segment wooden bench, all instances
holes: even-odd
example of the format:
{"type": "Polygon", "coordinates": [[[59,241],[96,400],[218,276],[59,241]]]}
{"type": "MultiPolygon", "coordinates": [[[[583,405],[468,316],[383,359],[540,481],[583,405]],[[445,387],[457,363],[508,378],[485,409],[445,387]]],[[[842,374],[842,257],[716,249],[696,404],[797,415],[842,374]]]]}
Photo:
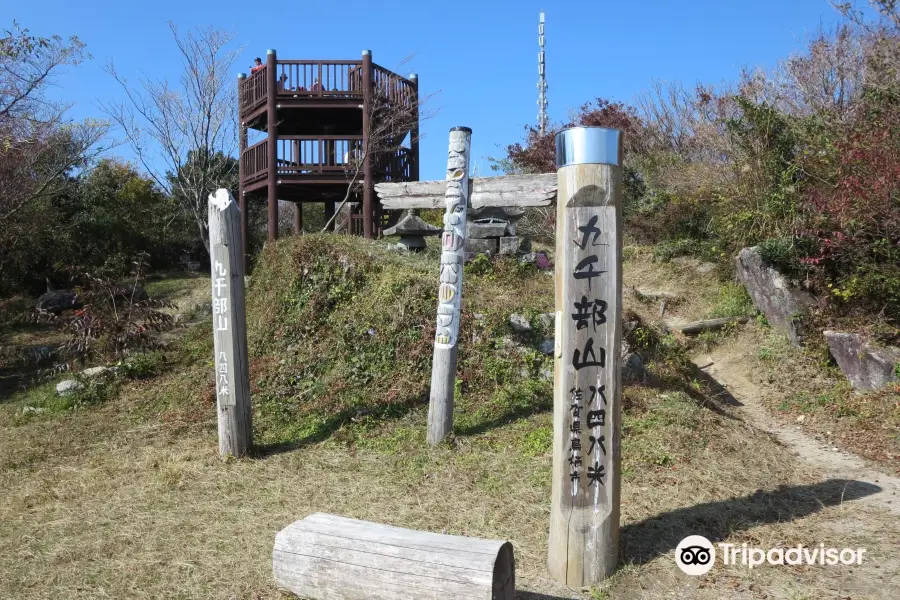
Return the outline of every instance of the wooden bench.
{"type": "Polygon", "coordinates": [[[277,585],[309,600],[515,600],[514,556],[510,542],[438,534],[400,528],[321,513],[315,513],[286,527],[276,535],[273,554],[273,574],[277,585]]]}

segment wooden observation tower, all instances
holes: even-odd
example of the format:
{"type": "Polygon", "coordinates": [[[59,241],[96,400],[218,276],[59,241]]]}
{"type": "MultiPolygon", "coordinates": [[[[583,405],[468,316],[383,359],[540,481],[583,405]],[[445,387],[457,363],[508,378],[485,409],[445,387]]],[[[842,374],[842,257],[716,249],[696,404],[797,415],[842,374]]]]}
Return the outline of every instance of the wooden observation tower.
{"type": "MultiPolygon", "coordinates": [[[[264,65],[248,76],[241,74],[238,81],[240,140],[239,200],[242,214],[242,237],[246,256],[247,202],[266,198],[268,206],[268,240],[275,240],[278,234],[278,201],[325,203],[326,221],[350,190],[351,216],[347,232],[369,238],[380,236],[383,228],[390,224],[374,193],[374,183],[385,181],[415,181],[419,179],[419,146],[418,80],[416,75],[404,78],[373,63],[371,51],[363,51],[361,60],[279,60],[274,50],[268,50],[264,65]],[[248,146],[250,135],[259,140],[248,146]]],[[[302,212],[298,209],[294,231],[302,231],[302,212]]]]}

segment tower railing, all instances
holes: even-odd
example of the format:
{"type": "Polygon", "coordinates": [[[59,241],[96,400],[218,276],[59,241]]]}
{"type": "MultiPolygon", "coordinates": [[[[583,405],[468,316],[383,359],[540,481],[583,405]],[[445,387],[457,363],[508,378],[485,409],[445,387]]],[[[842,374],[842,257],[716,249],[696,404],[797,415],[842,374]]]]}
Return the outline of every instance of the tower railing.
{"type": "MultiPolygon", "coordinates": [[[[363,136],[309,136],[287,135],[278,137],[277,158],[277,174],[282,175],[352,175],[357,169],[356,178],[361,181],[363,177],[360,165],[362,154],[363,136]]],[[[374,158],[374,173],[379,180],[398,181],[409,180],[411,171],[411,151],[404,147],[398,147],[389,151],[377,153],[374,158]]],[[[245,185],[265,179],[268,171],[268,140],[263,140],[245,149],[241,157],[241,166],[245,185]]]]}
{"type": "MultiPolygon", "coordinates": [[[[281,98],[339,99],[344,98],[363,99],[363,62],[358,60],[276,60],[276,95],[281,98]]],[[[372,84],[375,94],[384,97],[388,102],[410,107],[417,97],[415,83],[380,66],[372,64],[372,84]]],[[[239,101],[241,113],[246,113],[265,104],[268,91],[267,66],[263,67],[239,82],[239,101]]]]}

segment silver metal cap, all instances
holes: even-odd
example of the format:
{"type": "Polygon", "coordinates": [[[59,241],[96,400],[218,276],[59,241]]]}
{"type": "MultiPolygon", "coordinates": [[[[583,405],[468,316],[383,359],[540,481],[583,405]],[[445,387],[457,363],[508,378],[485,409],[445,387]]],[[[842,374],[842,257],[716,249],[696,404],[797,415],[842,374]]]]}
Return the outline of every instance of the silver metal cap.
{"type": "Polygon", "coordinates": [[[570,165],[585,164],[606,164],[620,166],[622,154],[622,135],[619,130],[599,127],[576,127],[561,131],[556,136],[556,163],[558,168],[570,165]]]}
{"type": "Polygon", "coordinates": [[[267,49],[266,54],[269,55],[275,54],[277,52],[273,49],[267,49]]]}
{"type": "Polygon", "coordinates": [[[246,78],[246,74],[244,73],[238,73],[237,78],[240,79],[244,79],[246,78]]]}
{"type": "Polygon", "coordinates": [[[370,56],[372,55],[372,51],[367,49],[362,51],[362,56],[370,56]]]}

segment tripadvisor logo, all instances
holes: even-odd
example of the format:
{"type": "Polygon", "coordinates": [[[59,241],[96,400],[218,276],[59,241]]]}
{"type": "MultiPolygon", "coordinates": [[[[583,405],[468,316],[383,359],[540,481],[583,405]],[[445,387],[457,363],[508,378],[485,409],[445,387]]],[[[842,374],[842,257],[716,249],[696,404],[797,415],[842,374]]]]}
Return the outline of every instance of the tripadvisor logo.
{"type": "Polygon", "coordinates": [[[675,551],[675,557],[676,563],[681,570],[687,574],[696,576],[704,574],[711,570],[715,562],[715,550],[712,543],[705,537],[697,535],[692,535],[683,539],[678,545],[675,551]]]}
{"type": "MultiPolygon", "coordinates": [[[[824,544],[814,547],[805,547],[801,545],[786,548],[782,547],[768,549],[752,548],[746,542],[740,546],[727,543],[717,543],[718,548],[723,565],[742,565],[752,569],[764,564],[775,565],[861,565],[866,548],[850,549],[825,548],[824,544]]],[[[675,551],[675,561],[679,568],[687,574],[696,576],[704,574],[712,569],[716,558],[716,549],[708,539],[702,536],[693,535],[685,538],[679,543],[675,551]]]]}

